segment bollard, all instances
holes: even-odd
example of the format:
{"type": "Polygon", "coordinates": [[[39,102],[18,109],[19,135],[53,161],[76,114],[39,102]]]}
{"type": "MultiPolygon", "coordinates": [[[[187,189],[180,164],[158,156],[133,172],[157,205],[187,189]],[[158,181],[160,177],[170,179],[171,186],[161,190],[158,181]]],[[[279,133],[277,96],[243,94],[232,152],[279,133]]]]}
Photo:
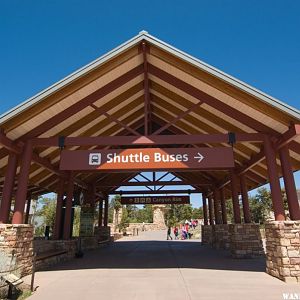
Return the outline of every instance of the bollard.
{"type": "Polygon", "coordinates": [[[36,255],[38,254],[34,253],[33,260],[32,270],[31,283],[31,292],[35,291],[34,290],[34,279],[35,275],[36,261],[36,255]]]}

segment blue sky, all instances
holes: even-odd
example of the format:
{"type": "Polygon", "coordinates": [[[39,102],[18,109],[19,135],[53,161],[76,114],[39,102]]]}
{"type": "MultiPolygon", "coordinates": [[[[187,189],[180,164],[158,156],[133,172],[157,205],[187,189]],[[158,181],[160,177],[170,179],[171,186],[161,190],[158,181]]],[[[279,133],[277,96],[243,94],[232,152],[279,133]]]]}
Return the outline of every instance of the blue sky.
{"type": "MultiPolygon", "coordinates": [[[[62,78],[78,68],[88,63],[143,30],[206,62],[295,107],[300,109],[300,17],[300,1],[289,0],[281,1],[256,0],[246,1],[221,0],[217,1],[158,1],[154,0],[145,2],[137,1],[82,1],[74,0],[28,1],[2,0],[0,6],[0,114],[62,78]]],[[[297,185],[299,186],[300,176],[297,174],[297,185]]]]}

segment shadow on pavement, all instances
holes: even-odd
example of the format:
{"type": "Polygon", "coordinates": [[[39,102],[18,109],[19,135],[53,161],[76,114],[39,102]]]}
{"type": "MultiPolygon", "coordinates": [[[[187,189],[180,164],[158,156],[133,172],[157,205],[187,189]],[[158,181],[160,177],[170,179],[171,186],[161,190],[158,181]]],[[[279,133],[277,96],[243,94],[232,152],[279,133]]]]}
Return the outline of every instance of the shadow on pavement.
{"type": "Polygon", "coordinates": [[[180,268],[205,269],[242,271],[265,272],[265,258],[261,257],[250,259],[233,259],[228,251],[212,249],[210,246],[203,245],[199,242],[173,241],[119,241],[102,248],[85,252],[83,258],[74,259],[51,267],[48,271],[59,270],[94,269],[145,269],[180,268]]]}

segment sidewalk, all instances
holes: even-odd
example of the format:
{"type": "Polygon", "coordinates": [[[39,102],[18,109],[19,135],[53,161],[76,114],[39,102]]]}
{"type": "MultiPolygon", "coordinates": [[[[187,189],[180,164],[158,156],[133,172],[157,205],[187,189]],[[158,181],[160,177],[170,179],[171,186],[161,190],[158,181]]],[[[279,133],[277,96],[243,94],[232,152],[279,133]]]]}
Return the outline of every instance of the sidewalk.
{"type": "Polygon", "coordinates": [[[264,259],[241,260],[231,259],[228,253],[223,251],[217,251],[206,246],[202,246],[197,240],[179,241],[166,241],[166,232],[162,231],[155,232],[143,232],[137,237],[126,237],[105,248],[95,250],[86,253],[83,259],[75,259],[54,268],[50,271],[38,272],[36,276],[36,283],[39,287],[34,295],[28,298],[45,300],[62,299],[66,300],[71,299],[110,299],[126,300],[139,299],[145,300],[161,299],[180,300],[195,299],[262,300],[283,300],[283,293],[300,293],[300,285],[288,285],[264,273],[264,259]]]}

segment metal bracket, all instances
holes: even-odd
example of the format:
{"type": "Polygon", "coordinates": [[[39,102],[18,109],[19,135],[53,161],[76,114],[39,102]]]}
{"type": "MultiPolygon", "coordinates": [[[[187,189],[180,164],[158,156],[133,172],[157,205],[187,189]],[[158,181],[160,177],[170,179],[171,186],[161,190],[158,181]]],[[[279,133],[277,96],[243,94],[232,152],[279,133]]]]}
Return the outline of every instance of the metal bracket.
{"type": "Polygon", "coordinates": [[[58,145],[61,150],[63,150],[65,146],[65,137],[63,136],[59,136],[58,141],[58,145]]]}
{"type": "Polygon", "coordinates": [[[235,133],[231,132],[229,132],[228,135],[228,142],[232,147],[236,142],[236,137],[235,133]]]}

